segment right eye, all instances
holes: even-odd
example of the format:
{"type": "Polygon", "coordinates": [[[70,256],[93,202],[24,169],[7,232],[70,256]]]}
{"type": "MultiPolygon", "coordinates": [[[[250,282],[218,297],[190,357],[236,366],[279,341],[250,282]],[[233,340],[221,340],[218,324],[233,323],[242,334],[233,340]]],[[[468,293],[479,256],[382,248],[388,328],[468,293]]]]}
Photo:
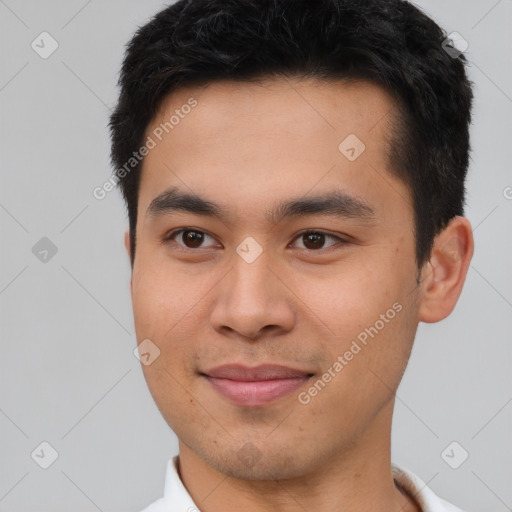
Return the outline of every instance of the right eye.
{"type": "Polygon", "coordinates": [[[167,244],[167,243],[171,242],[175,243],[186,250],[202,249],[208,247],[201,247],[201,245],[205,240],[208,237],[214,240],[212,237],[203,231],[193,228],[181,228],[172,232],[164,238],[163,242],[167,244]]]}

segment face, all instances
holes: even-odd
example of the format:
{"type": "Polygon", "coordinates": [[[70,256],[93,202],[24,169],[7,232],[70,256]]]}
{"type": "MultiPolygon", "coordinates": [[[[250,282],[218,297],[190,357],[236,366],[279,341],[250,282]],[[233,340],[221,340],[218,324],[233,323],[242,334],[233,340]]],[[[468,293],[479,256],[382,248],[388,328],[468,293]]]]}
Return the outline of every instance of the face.
{"type": "Polygon", "coordinates": [[[145,134],[154,141],[143,163],[138,206],[137,244],[131,284],[137,341],[149,340],[158,357],[143,368],[150,391],[164,418],[179,437],[181,443],[217,470],[239,478],[289,478],[311,472],[341,456],[359,439],[385,437],[388,432],[374,427],[391,421],[393,394],[399,384],[409,356],[418,322],[414,228],[410,190],[390,172],[387,156],[388,136],[394,112],[391,97],[374,85],[276,79],[259,84],[213,83],[205,87],[184,89],[170,94],[145,134]]]}

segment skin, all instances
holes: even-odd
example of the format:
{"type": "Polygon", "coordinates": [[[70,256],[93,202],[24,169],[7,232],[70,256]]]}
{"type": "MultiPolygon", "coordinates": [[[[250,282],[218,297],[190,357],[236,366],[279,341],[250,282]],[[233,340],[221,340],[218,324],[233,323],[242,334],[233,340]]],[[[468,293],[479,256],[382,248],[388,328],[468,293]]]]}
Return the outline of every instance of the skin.
{"type": "MultiPolygon", "coordinates": [[[[394,396],[407,364],[419,322],[437,322],[450,314],[459,298],[473,251],[472,229],[467,219],[457,216],[436,239],[430,260],[421,269],[419,286],[415,251],[412,199],[408,187],[389,172],[386,146],[395,107],[386,92],[370,83],[337,83],[278,78],[260,84],[223,81],[176,91],[168,96],[147,130],[147,135],[192,96],[199,103],[144,159],[139,193],[136,255],[132,273],[131,286],[137,340],[151,339],[162,353],[150,366],[143,366],[145,378],[160,412],[179,438],[181,479],[198,507],[204,512],[257,511],[419,511],[417,504],[394,485],[391,470],[390,441],[394,396]],[[351,345],[356,336],[374,323],[397,302],[402,308],[307,405],[298,402],[297,393],[309,389],[312,383],[263,407],[245,408],[233,404],[217,393],[198,372],[223,364],[279,364],[308,371],[316,382],[351,345]],[[333,217],[317,214],[272,222],[265,214],[276,202],[340,189],[372,206],[373,219],[333,217]],[[222,220],[181,211],[155,216],[146,214],[152,200],[171,186],[224,205],[230,215],[222,220]],[[340,152],[337,145],[353,132],[367,147],[352,163],[340,152]],[[250,264],[237,254],[236,247],[249,235],[263,248],[260,256],[250,264]],[[192,228],[206,234],[199,248],[178,236],[163,243],[164,238],[178,228],[192,228]],[[327,238],[316,244],[298,233],[311,228],[346,240],[327,238]],[[253,454],[252,461],[240,455],[253,454]]],[[[125,234],[126,249],[130,253],[129,233],[125,234]]]]}

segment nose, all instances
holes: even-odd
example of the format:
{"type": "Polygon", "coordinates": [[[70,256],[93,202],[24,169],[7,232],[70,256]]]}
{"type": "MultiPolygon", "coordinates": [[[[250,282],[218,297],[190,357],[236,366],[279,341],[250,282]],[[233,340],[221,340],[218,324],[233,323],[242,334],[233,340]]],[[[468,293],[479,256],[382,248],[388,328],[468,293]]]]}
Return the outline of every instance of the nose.
{"type": "Polygon", "coordinates": [[[272,333],[276,335],[290,331],[293,327],[296,320],[296,311],[293,304],[293,294],[286,285],[285,278],[277,265],[271,262],[264,251],[255,261],[249,262],[237,255],[233,259],[233,265],[231,269],[217,285],[214,305],[211,311],[210,321],[216,330],[226,335],[236,335],[255,341],[272,333]]]}

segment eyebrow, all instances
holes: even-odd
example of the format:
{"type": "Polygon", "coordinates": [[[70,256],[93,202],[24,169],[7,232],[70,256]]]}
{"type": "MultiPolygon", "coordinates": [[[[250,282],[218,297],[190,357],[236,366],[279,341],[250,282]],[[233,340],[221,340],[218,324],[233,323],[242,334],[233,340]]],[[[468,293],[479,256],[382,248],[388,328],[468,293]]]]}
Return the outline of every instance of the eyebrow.
{"type": "MultiPolygon", "coordinates": [[[[288,218],[317,215],[356,219],[367,221],[374,219],[375,215],[374,211],[366,201],[352,196],[341,190],[336,190],[322,194],[288,200],[276,204],[273,209],[265,211],[265,216],[267,220],[276,224],[288,218]]],[[[216,217],[220,219],[229,219],[231,216],[228,209],[224,206],[202,197],[198,194],[183,192],[174,187],[164,191],[152,200],[146,211],[146,216],[157,217],[179,211],[210,217],[216,217]]]]}

